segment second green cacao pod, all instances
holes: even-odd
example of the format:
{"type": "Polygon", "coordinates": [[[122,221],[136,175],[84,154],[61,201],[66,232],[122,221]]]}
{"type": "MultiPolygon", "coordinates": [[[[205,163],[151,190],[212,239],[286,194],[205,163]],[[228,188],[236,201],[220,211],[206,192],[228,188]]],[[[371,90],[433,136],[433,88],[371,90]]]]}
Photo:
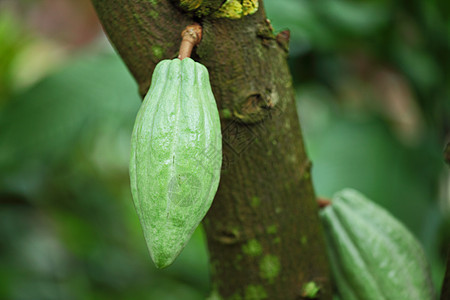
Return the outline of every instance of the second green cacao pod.
{"type": "Polygon", "coordinates": [[[321,218],[325,228],[327,245],[333,277],[341,299],[352,300],[428,300],[436,299],[434,288],[431,279],[429,266],[422,247],[409,230],[384,209],[372,202],[355,190],[347,189],[336,194],[332,200],[332,204],[321,210],[321,218]]]}
{"type": "Polygon", "coordinates": [[[170,265],[179,254],[210,207],[218,187],[222,158],[222,142],[219,115],[210,85],[208,72],[205,67],[189,58],[160,61],[154,70],[151,86],[138,113],[133,131],[130,161],[130,177],[133,199],[139,217],[150,254],[156,266],[162,268],[170,265]]]}

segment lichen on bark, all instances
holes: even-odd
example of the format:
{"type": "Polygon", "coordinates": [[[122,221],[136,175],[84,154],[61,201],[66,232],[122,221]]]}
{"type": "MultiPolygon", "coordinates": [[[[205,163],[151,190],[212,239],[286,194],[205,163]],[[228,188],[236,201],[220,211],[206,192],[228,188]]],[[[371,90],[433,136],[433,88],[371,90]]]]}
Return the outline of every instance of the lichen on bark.
{"type": "Polygon", "coordinates": [[[258,10],[259,4],[258,0],[188,0],[178,0],[179,6],[183,9],[188,12],[194,13],[198,17],[204,17],[209,16],[213,18],[221,18],[238,19],[248,15],[254,14],[258,10]]]}

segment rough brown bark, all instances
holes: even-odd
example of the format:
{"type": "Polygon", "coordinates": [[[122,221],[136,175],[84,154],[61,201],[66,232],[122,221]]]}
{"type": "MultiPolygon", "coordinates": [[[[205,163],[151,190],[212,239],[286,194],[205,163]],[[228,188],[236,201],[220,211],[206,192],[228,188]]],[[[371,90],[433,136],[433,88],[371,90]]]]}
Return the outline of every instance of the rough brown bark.
{"type": "MultiPolygon", "coordinates": [[[[222,122],[224,161],[219,189],[211,209],[204,222],[210,254],[214,293],[224,299],[303,299],[303,286],[313,280],[320,288],[317,299],[331,299],[331,290],[322,229],[317,214],[318,209],[311,181],[310,164],[304,150],[294,99],[292,83],[286,60],[286,33],[277,37],[273,34],[261,3],[260,8],[256,14],[237,20],[205,18],[197,21],[203,26],[203,39],[192,57],[208,67],[214,94],[217,100],[222,122]]],[[[163,58],[174,58],[180,41],[180,34],[184,27],[193,22],[192,16],[181,11],[169,1],[93,0],[106,32],[139,84],[141,95],[147,90],[154,65],[163,58]]]]}

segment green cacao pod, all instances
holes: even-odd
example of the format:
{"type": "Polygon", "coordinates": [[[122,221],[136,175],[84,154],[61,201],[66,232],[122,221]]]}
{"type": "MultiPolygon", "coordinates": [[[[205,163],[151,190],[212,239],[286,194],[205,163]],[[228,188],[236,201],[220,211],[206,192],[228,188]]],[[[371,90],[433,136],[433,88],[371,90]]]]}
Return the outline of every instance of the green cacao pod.
{"type": "Polygon", "coordinates": [[[218,187],[222,158],[222,143],[219,114],[211,88],[207,68],[189,58],[181,60],[177,59],[161,61],[155,68],[150,89],[145,97],[137,116],[132,136],[132,143],[130,159],[130,177],[133,200],[138,214],[150,254],[156,266],[162,268],[171,264],[179,254],[210,207],[218,187]]]}
{"type": "Polygon", "coordinates": [[[403,225],[384,209],[369,200],[355,190],[346,189],[336,194],[332,200],[332,204],[321,210],[321,218],[325,227],[327,247],[334,281],[341,298],[347,300],[425,300],[436,299],[429,268],[423,249],[417,240],[403,225]]]}

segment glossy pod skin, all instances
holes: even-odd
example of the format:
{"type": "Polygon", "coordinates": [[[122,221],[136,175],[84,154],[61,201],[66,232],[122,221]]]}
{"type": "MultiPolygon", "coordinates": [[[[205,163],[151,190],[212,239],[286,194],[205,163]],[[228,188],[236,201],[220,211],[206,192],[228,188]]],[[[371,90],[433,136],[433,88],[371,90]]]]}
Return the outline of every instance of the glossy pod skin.
{"type": "Polygon", "coordinates": [[[423,250],[416,238],[398,221],[387,211],[369,200],[357,191],[346,189],[335,195],[332,200],[332,204],[321,210],[321,218],[325,228],[327,245],[333,276],[340,298],[347,300],[389,300],[393,299],[404,300],[427,300],[436,299],[434,288],[431,280],[430,269],[423,250]]]}
{"type": "Polygon", "coordinates": [[[138,214],[151,257],[158,268],[164,268],[171,264],[182,250],[210,207],[218,187],[222,160],[222,142],[219,116],[216,104],[210,85],[208,72],[205,67],[189,58],[161,61],[155,68],[150,89],[145,97],[137,116],[132,136],[132,144],[130,158],[130,177],[133,200],[138,214]]]}

